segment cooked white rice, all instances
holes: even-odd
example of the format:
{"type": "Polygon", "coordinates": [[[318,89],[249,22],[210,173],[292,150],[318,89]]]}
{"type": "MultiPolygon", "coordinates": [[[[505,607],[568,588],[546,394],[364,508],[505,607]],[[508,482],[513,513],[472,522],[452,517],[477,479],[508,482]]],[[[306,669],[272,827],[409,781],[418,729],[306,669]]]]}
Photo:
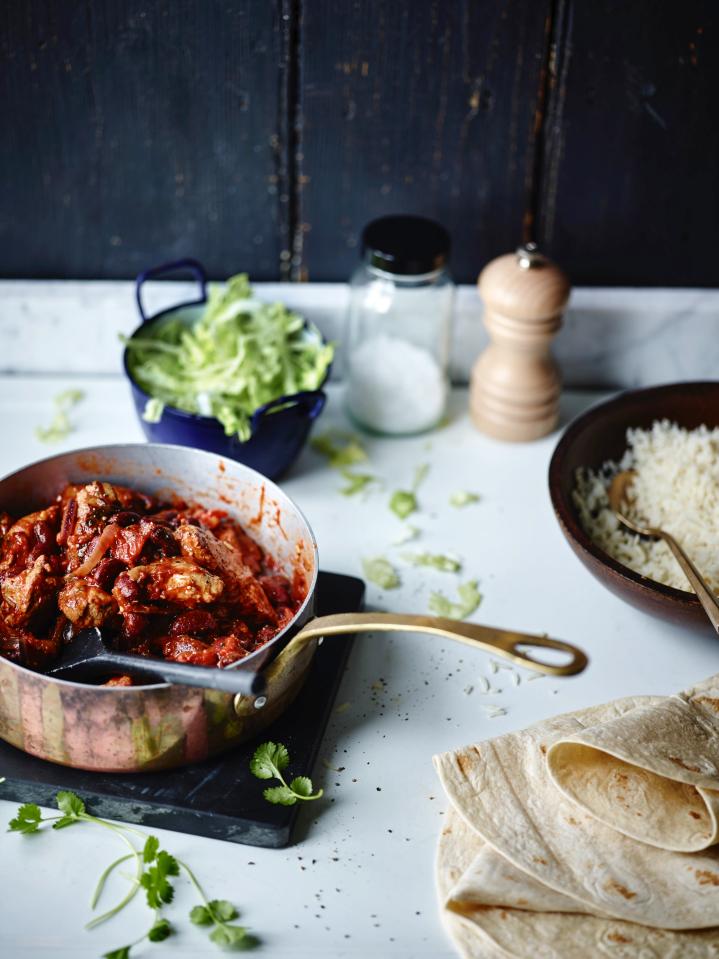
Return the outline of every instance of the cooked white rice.
{"type": "Polygon", "coordinates": [[[689,431],[667,420],[655,421],[650,430],[632,429],[627,430],[627,449],[620,463],[606,462],[599,471],[578,469],[573,497],[583,526],[594,542],[619,562],[656,581],[683,590],[691,590],[690,584],[664,542],[641,538],[623,528],[609,507],[608,490],[611,479],[619,470],[632,469],[637,473],[632,488],[633,501],[631,515],[639,524],[660,528],[674,535],[703,575],[712,590],[719,593],[719,428],[709,429],[705,426],[689,431]]]}

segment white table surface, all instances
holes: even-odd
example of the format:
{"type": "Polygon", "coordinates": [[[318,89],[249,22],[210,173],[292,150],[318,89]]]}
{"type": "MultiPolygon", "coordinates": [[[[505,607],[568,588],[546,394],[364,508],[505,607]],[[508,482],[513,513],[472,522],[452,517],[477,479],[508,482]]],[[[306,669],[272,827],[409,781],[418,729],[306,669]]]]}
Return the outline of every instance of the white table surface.
{"type": "MultiPolygon", "coordinates": [[[[321,752],[324,761],[312,773],[328,799],[303,807],[294,845],[278,852],[160,831],[161,844],[191,864],[212,897],[231,899],[263,944],[258,957],[430,957],[438,959],[455,955],[438,921],[433,878],[434,849],[446,805],[430,761],[434,753],[521,727],[551,715],[628,694],[669,693],[718,670],[719,650],[715,642],[647,618],[606,592],[574,558],[554,519],[547,491],[547,466],[558,435],[527,445],[503,445],[477,435],[467,420],[465,391],[456,391],[452,425],[426,438],[367,441],[372,470],[385,479],[385,489],[358,499],[339,496],[340,478],[309,450],[283,485],[306,513],[318,537],[323,568],[361,576],[361,557],[382,553],[392,556],[413,548],[457,553],[466,563],[462,577],[402,566],[403,587],[385,595],[370,585],[368,604],[391,610],[426,611],[429,591],[477,576],[485,599],[474,618],[480,622],[551,634],[579,643],[591,655],[590,667],[579,677],[512,684],[509,672],[491,673],[489,656],[462,646],[417,635],[357,638],[321,752]],[[422,538],[411,546],[389,548],[400,524],[386,506],[391,489],[410,484],[416,465],[429,462],[432,469],[420,492],[422,538]],[[448,506],[449,493],[459,489],[477,490],[482,502],[460,510],[448,506]],[[506,715],[490,720],[481,706],[491,702],[506,707],[506,715]],[[482,674],[503,693],[483,696],[477,684],[482,674]]],[[[82,928],[90,916],[88,898],[101,869],[120,853],[116,839],[89,825],[29,838],[0,831],[0,955],[13,959],[97,957],[143,933],[148,913],[139,896],[125,913],[90,933],[82,928]]],[[[114,377],[71,379],[56,376],[0,377],[1,474],[64,448],[142,439],[124,381],[114,377]],[[72,414],[78,427],[65,443],[50,449],[34,440],[33,428],[51,419],[51,397],[71,384],[85,387],[88,399],[72,414]]],[[[179,932],[169,943],[143,946],[132,955],[207,956],[217,951],[185,918],[195,898],[185,881],[178,881],[176,901],[167,911],[179,932]]],[[[336,387],[319,429],[344,422],[336,387]]],[[[564,398],[564,421],[598,397],[574,394],[564,398]]],[[[0,823],[10,820],[16,804],[0,800],[0,823]]]]}

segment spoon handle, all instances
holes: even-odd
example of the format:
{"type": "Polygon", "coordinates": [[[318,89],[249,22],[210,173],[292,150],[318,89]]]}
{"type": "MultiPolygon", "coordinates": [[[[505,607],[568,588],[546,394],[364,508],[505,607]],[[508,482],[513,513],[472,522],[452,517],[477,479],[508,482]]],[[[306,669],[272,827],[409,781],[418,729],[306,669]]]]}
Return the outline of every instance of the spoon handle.
{"type": "Polygon", "coordinates": [[[719,602],[707,585],[701,574],[676,540],[669,533],[657,531],[658,535],[666,542],[691,584],[700,602],[716,631],[719,632],[719,602]]]}

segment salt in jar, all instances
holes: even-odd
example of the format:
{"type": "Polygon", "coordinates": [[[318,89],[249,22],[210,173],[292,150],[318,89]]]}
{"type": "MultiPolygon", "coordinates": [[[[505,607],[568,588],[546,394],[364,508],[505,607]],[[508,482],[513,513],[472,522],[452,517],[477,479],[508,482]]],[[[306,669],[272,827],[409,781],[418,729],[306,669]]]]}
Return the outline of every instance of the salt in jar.
{"type": "Polygon", "coordinates": [[[444,415],[449,391],[448,370],[454,285],[447,268],[450,245],[449,235],[442,226],[426,218],[406,215],[384,217],[373,221],[365,228],[362,238],[363,261],[351,278],[347,330],[347,379],[346,402],[350,416],[361,426],[379,434],[411,434],[423,432],[437,425],[444,415]]]}

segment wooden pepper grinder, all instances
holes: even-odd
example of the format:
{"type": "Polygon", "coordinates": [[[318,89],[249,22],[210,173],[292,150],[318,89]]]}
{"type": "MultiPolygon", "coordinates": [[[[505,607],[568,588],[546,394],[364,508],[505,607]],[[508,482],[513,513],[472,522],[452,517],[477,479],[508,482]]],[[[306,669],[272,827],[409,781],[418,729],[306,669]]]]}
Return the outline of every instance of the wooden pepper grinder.
{"type": "Polygon", "coordinates": [[[539,253],[535,243],[528,243],[513,254],[502,255],[489,263],[480,274],[478,282],[479,293],[485,304],[484,320],[491,342],[475,363],[471,376],[470,405],[471,416],[478,430],[504,441],[530,441],[546,435],[556,427],[561,386],[559,369],[550,352],[551,341],[561,326],[563,310],[569,298],[570,286],[567,276],[553,263],[539,253]]]}

